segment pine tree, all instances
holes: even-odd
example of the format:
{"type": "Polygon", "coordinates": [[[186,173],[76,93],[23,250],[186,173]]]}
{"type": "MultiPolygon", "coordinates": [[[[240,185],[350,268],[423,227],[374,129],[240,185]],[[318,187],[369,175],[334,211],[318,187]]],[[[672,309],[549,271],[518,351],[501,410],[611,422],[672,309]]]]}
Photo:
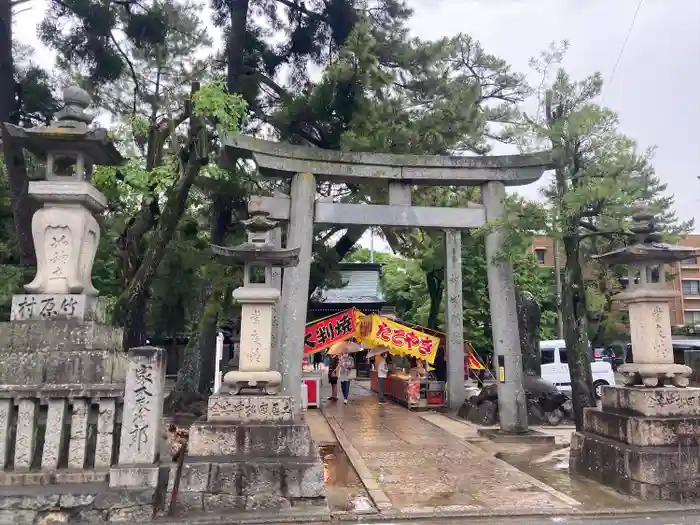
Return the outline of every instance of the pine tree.
{"type": "MultiPolygon", "coordinates": [[[[593,256],[627,241],[631,211],[642,204],[651,206],[662,217],[667,230],[679,233],[690,225],[678,223],[672,208],[674,199],[663,194],[665,187],[654,174],[650,151],[639,152],[635,142],[620,132],[618,118],[614,112],[597,104],[596,100],[602,90],[602,79],[598,73],[575,82],[563,69],[559,69],[550,85],[542,89],[540,102],[541,114],[527,118],[521,132],[537,146],[550,145],[556,154],[556,166],[552,182],[545,192],[548,216],[540,228],[561,239],[565,258],[563,273],[562,308],[572,385],[572,398],[577,429],[582,430],[584,407],[595,406],[591,369],[591,354],[589,342],[589,319],[591,290],[585,274],[596,266],[588,264],[593,256]]],[[[565,49],[554,46],[533,64],[547,77],[548,69],[560,63],[565,49]]],[[[610,298],[616,290],[614,286],[606,292],[610,298]]],[[[606,286],[610,283],[609,278],[599,286],[606,286]]]]}

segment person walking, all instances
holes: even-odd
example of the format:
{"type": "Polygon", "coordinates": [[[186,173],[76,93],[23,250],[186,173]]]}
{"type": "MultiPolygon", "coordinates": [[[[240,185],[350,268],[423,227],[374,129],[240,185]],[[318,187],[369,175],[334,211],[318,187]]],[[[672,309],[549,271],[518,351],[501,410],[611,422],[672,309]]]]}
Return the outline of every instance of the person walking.
{"type": "Polygon", "coordinates": [[[354,359],[348,354],[342,354],[339,358],[339,365],[338,369],[339,371],[338,375],[341,387],[341,391],[344,399],[344,404],[348,404],[351,376],[351,371],[354,370],[354,359]]]}
{"type": "Polygon", "coordinates": [[[385,404],[385,397],[386,385],[388,373],[388,368],[387,357],[389,353],[385,352],[379,355],[375,363],[377,372],[378,380],[378,401],[380,405],[385,404]]]}
{"type": "Polygon", "coordinates": [[[313,367],[316,372],[319,369],[320,365],[323,361],[323,357],[321,353],[322,352],[316,352],[313,356],[313,367]]]}
{"type": "Polygon", "coordinates": [[[328,373],[329,384],[331,385],[331,397],[327,400],[332,401],[338,401],[338,382],[339,364],[340,364],[338,356],[332,355],[334,356],[329,356],[330,358],[328,373]]]}

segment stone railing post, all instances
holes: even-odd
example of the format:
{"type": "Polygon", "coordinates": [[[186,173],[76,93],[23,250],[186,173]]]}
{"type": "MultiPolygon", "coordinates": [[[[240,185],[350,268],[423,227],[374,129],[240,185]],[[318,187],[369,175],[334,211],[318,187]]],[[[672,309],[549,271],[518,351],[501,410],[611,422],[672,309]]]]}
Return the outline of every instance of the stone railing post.
{"type": "Polygon", "coordinates": [[[164,396],[166,356],[165,350],[153,347],[139,347],[128,350],[129,366],[126,379],[122,425],[118,456],[118,466],[110,470],[110,487],[134,488],[155,487],[158,481],[158,449],[161,437],[161,431],[164,396]]]}

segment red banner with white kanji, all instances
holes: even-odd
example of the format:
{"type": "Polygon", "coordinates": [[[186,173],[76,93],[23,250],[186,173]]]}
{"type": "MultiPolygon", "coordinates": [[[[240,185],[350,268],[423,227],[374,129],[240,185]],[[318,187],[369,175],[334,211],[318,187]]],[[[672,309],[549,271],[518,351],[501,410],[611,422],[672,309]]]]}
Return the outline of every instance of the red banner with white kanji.
{"type": "Polygon", "coordinates": [[[304,344],[304,355],[312,354],[325,349],[336,343],[347,339],[356,335],[356,318],[354,308],[349,310],[315,321],[306,325],[304,344]]]}

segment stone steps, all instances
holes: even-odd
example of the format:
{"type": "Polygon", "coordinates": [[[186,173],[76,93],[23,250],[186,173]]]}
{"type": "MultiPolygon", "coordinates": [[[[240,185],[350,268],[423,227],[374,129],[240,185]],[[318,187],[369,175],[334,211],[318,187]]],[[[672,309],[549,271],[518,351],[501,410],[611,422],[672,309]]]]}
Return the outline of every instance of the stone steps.
{"type": "Polygon", "coordinates": [[[683,501],[700,499],[700,390],[688,388],[667,388],[603,387],[602,408],[587,408],[584,412],[584,431],[574,434],[571,445],[570,470],[640,499],[683,501]]]}
{"type": "MultiPolygon", "coordinates": [[[[250,510],[271,508],[288,509],[299,506],[326,507],[325,491],[323,479],[323,466],[317,456],[306,460],[284,458],[277,460],[264,458],[233,460],[226,458],[224,462],[218,462],[218,458],[209,457],[205,458],[188,457],[183,466],[178,495],[178,503],[185,511],[212,511],[229,509],[250,510]]],[[[171,494],[174,482],[174,469],[172,470],[168,490],[171,494]]]]}
{"type": "Polygon", "coordinates": [[[311,438],[310,430],[307,424],[298,422],[280,423],[250,423],[243,425],[233,425],[225,423],[210,423],[196,422],[190,429],[188,452],[189,456],[229,456],[233,458],[244,457],[250,458],[265,457],[284,457],[311,458],[315,456],[316,449],[311,438]]]}
{"type": "Polygon", "coordinates": [[[584,429],[591,433],[627,444],[645,447],[650,446],[667,446],[676,447],[685,444],[684,436],[700,436],[700,417],[673,417],[663,418],[659,417],[637,416],[617,412],[605,411],[598,409],[587,409],[584,414],[584,429]]]}

